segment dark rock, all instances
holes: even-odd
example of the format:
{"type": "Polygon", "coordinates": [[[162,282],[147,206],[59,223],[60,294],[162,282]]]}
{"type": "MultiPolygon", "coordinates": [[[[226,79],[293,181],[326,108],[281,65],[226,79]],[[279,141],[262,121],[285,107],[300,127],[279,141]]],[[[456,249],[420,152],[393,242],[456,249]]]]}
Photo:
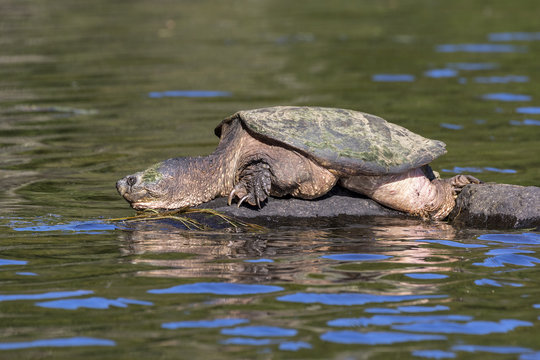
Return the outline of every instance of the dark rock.
{"type": "Polygon", "coordinates": [[[467,185],[458,196],[456,202],[456,206],[449,217],[450,222],[455,225],[479,228],[502,229],[534,228],[540,226],[540,187],[531,186],[527,187],[504,184],[476,184],[472,185],[467,185]]]}
{"type": "Polygon", "coordinates": [[[320,198],[312,200],[306,200],[295,198],[271,198],[265,203],[261,209],[243,205],[239,208],[234,204],[228,207],[226,198],[217,198],[198,207],[214,209],[228,215],[239,218],[248,219],[277,217],[298,218],[327,217],[334,217],[342,215],[353,216],[407,216],[404,213],[387,208],[370,199],[336,186],[331,192],[320,198]]]}
{"type": "MultiPolygon", "coordinates": [[[[540,188],[532,186],[527,187],[503,184],[475,184],[466,186],[459,195],[456,201],[456,206],[448,218],[451,225],[476,228],[503,229],[533,228],[540,226],[540,188]]],[[[374,216],[385,217],[403,217],[409,215],[385,207],[370,199],[344,189],[337,187],[323,197],[312,200],[305,200],[294,198],[270,198],[261,209],[243,205],[239,209],[236,205],[227,206],[227,198],[218,198],[202,205],[200,207],[214,209],[227,215],[242,219],[260,220],[293,219],[305,219],[319,217],[329,218],[341,216],[358,217],[374,216]]]]}

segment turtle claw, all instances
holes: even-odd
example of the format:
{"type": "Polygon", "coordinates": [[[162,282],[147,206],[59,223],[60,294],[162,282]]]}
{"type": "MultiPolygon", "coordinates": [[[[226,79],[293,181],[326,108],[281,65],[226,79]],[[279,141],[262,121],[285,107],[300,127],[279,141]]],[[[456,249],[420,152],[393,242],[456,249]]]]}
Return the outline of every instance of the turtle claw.
{"type": "Polygon", "coordinates": [[[228,206],[231,206],[232,202],[233,199],[235,194],[236,194],[236,188],[233,188],[233,189],[230,193],[228,197],[228,201],[227,202],[228,206]]]}
{"type": "Polygon", "coordinates": [[[238,183],[234,187],[230,193],[228,199],[228,204],[231,205],[234,198],[238,198],[239,200],[237,205],[239,208],[244,201],[245,201],[252,206],[255,206],[260,209],[264,201],[266,201],[270,193],[271,183],[270,173],[268,165],[260,162],[252,163],[243,169],[238,183]]]}
{"type": "MultiPolygon", "coordinates": [[[[238,209],[244,201],[249,198],[250,195],[248,194],[246,195],[240,199],[237,205],[238,209]]],[[[249,200],[248,203],[250,203],[249,200]]]]}

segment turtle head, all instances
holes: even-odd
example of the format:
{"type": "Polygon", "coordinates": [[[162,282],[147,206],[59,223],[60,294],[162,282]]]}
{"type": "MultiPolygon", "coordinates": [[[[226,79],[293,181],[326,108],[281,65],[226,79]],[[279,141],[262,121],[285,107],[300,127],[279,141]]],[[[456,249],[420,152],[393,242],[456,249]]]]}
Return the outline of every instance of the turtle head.
{"type": "Polygon", "coordinates": [[[135,210],[154,209],[177,209],[197,205],[203,202],[198,200],[201,197],[196,193],[200,186],[196,186],[193,176],[192,159],[188,158],[174,158],[156,164],[145,170],[125,177],[117,181],[116,186],[118,191],[130,204],[135,210]]]}

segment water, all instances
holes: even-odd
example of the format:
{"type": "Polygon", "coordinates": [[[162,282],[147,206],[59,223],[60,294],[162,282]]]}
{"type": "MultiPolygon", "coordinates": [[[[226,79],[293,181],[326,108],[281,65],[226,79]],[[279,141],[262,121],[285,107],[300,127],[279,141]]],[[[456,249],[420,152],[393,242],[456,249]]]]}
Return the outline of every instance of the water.
{"type": "Polygon", "coordinates": [[[540,290],[540,235],[532,230],[510,231],[463,229],[411,219],[356,219],[344,218],[270,222],[264,232],[188,231],[166,222],[132,226],[104,221],[134,214],[113,188],[116,179],[170,157],[209,154],[217,144],[212,129],[220,120],[238,110],[273,105],[314,105],[350,108],[374,113],[448,145],[449,153],[432,164],[443,175],[472,172],[483,180],[525,185],[540,185],[538,68],[538,2],[531,0],[516,3],[503,1],[404,2],[382,1],[292,2],[279,0],[208,2],[52,2],[6,0],[0,7],[0,358],[116,359],[121,358],[288,358],[353,359],[539,358],[540,290]]]}

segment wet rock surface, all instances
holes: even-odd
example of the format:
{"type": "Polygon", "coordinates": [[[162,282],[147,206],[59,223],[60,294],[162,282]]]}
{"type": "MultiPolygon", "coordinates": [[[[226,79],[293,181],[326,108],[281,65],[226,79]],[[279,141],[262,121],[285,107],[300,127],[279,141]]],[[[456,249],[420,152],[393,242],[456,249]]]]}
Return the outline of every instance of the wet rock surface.
{"type": "Polygon", "coordinates": [[[211,201],[200,206],[206,208],[211,208],[231,216],[247,219],[277,217],[307,218],[318,217],[333,217],[342,215],[355,216],[407,216],[404,213],[387,208],[370,199],[349,191],[340,187],[336,187],[331,192],[320,198],[312,200],[307,200],[295,198],[271,198],[259,209],[246,205],[239,207],[234,204],[228,207],[226,198],[219,198],[211,201]]]}
{"type": "Polygon", "coordinates": [[[540,187],[531,186],[527,187],[515,185],[503,184],[478,184],[476,185],[469,185],[464,188],[456,200],[456,206],[449,217],[450,222],[455,225],[479,228],[502,229],[534,228],[540,226],[540,187]]]}
{"type": "MultiPolygon", "coordinates": [[[[477,184],[466,186],[456,200],[456,207],[449,217],[449,223],[458,226],[478,228],[503,229],[533,228],[540,226],[540,187],[527,187],[504,184],[477,184]]],[[[214,209],[228,215],[242,219],[252,219],[267,220],[283,218],[305,218],[346,216],[355,217],[377,216],[386,217],[407,217],[407,214],[387,208],[370,199],[351,192],[341,188],[337,187],[328,194],[321,198],[313,200],[306,200],[294,198],[272,198],[260,209],[247,206],[227,206],[227,198],[218,198],[199,207],[214,209]]]]}

